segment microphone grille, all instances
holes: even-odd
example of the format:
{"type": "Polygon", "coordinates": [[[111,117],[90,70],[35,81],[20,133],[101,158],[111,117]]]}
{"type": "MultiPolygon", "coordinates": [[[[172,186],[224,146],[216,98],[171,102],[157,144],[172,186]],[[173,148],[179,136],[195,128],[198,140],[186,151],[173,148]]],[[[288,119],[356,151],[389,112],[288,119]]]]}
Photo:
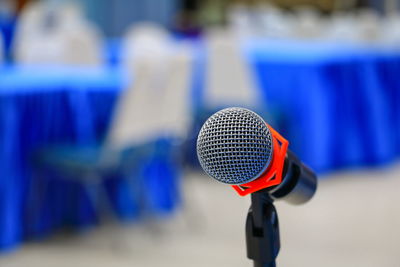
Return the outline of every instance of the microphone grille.
{"type": "Polygon", "coordinates": [[[260,116],[250,110],[242,108],[228,108],[220,111],[211,116],[204,124],[201,129],[197,141],[197,152],[200,163],[205,172],[210,176],[223,183],[235,185],[247,183],[252,181],[259,177],[267,168],[270,162],[272,155],[272,137],[269,128],[260,116]]]}

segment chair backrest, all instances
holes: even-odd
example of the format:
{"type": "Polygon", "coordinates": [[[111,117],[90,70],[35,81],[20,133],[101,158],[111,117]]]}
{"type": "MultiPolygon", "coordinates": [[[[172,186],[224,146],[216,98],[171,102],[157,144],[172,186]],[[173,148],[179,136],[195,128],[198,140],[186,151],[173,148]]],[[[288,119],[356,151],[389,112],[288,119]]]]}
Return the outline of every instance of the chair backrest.
{"type": "Polygon", "coordinates": [[[364,43],[367,44],[371,43],[375,43],[379,41],[379,37],[381,30],[381,22],[379,14],[375,10],[371,9],[363,9],[358,11],[357,16],[357,24],[359,40],[364,43]]]}
{"type": "Polygon", "coordinates": [[[316,39],[320,38],[325,29],[325,21],[319,14],[317,10],[310,7],[298,7],[295,12],[296,20],[296,24],[292,26],[294,27],[293,32],[297,38],[304,39],[316,39]]]}
{"type": "Polygon", "coordinates": [[[101,35],[97,29],[85,19],[79,7],[74,4],[51,4],[44,2],[37,2],[28,6],[23,12],[20,17],[20,21],[17,28],[14,46],[14,57],[16,62],[24,64],[53,64],[84,65],[97,66],[102,64],[101,35]]]}
{"type": "Polygon", "coordinates": [[[124,37],[123,49],[122,53],[124,56],[122,63],[124,69],[128,69],[132,72],[135,67],[135,62],[137,58],[142,58],[146,57],[158,59],[156,57],[165,55],[169,47],[170,41],[170,37],[167,31],[159,25],[147,22],[143,22],[145,23],[136,24],[129,29],[124,37]]]}
{"type": "Polygon", "coordinates": [[[182,140],[186,138],[192,123],[193,114],[192,113],[191,85],[192,77],[192,69],[193,61],[192,52],[189,44],[177,44],[174,50],[170,56],[168,74],[164,90],[163,97],[162,112],[163,120],[162,130],[165,136],[171,137],[182,140]]]}
{"type": "Polygon", "coordinates": [[[395,12],[397,13],[392,13],[386,16],[383,20],[381,29],[380,34],[380,42],[385,46],[387,46],[394,49],[400,49],[400,13],[395,12]]]}
{"type": "Polygon", "coordinates": [[[207,57],[204,97],[203,102],[206,109],[214,109],[229,106],[233,106],[237,105],[249,107],[256,107],[259,103],[258,91],[255,85],[250,65],[246,60],[240,48],[239,41],[229,32],[222,30],[215,30],[206,34],[207,46],[207,57]]]}
{"type": "Polygon", "coordinates": [[[265,3],[260,3],[253,8],[255,8],[254,13],[257,14],[257,21],[255,21],[255,25],[252,27],[257,27],[257,23],[262,28],[258,31],[262,37],[277,39],[275,38],[283,39],[292,38],[295,32],[294,27],[299,25],[294,24],[295,20],[295,16],[288,12],[284,12],[280,9],[272,5],[265,3]]]}
{"type": "Polygon", "coordinates": [[[227,10],[227,17],[228,23],[231,29],[239,36],[243,38],[248,38],[246,37],[252,36],[256,34],[252,17],[250,12],[249,11],[248,7],[242,4],[232,4],[227,10]]]}
{"type": "Polygon", "coordinates": [[[371,9],[361,9],[354,13],[338,12],[332,15],[332,17],[326,27],[326,29],[322,35],[326,40],[339,42],[342,43],[349,43],[366,45],[379,43],[382,29],[382,22],[377,12],[371,9]]]}
{"type": "Polygon", "coordinates": [[[337,42],[348,42],[353,43],[359,40],[359,36],[358,32],[357,23],[355,16],[351,14],[342,12],[336,12],[327,23],[326,28],[322,36],[325,40],[337,42]]]}
{"type": "Polygon", "coordinates": [[[171,49],[171,40],[161,30],[145,32],[134,30],[139,36],[129,32],[124,47],[124,55],[128,55],[124,64],[127,75],[134,75],[126,89],[122,94],[116,108],[114,117],[106,143],[107,149],[121,149],[149,142],[162,136],[179,135],[183,133],[187,123],[185,111],[188,107],[190,70],[189,59],[183,51],[178,52],[171,49]]]}
{"type": "Polygon", "coordinates": [[[140,144],[153,140],[160,134],[161,115],[162,107],[162,89],[165,78],[166,72],[165,66],[158,64],[161,58],[141,58],[138,56],[135,61],[134,71],[127,71],[127,75],[132,74],[133,78],[126,88],[121,94],[119,98],[110,130],[109,134],[106,141],[106,146],[114,150],[123,149],[123,148],[140,144]]]}
{"type": "Polygon", "coordinates": [[[387,15],[393,13],[398,13],[400,8],[400,1],[398,0],[385,0],[384,3],[384,10],[386,14],[387,15]]]}

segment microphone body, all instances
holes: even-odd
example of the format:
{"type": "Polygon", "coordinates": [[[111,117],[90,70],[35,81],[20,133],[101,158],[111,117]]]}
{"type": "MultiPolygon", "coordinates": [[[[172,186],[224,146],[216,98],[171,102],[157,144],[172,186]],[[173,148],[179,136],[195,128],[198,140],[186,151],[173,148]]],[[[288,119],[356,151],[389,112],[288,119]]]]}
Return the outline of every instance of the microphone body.
{"type": "Polygon", "coordinates": [[[316,191],[317,187],[317,179],[315,173],[309,168],[300,161],[292,151],[287,150],[287,154],[285,160],[284,165],[282,182],[278,185],[270,189],[269,192],[273,199],[282,199],[292,204],[302,204],[306,202],[312,198],[316,191]]]}
{"type": "Polygon", "coordinates": [[[264,122],[262,118],[252,111],[242,108],[229,108],[220,111],[211,116],[204,124],[200,131],[197,141],[197,152],[200,163],[205,172],[214,179],[232,186],[240,196],[251,194],[251,203],[246,222],[246,234],[247,254],[248,258],[254,261],[254,267],[276,267],[275,261],[280,249],[279,226],[277,213],[272,201],[276,199],[283,199],[292,204],[301,204],[311,199],[315,192],[317,187],[316,175],[305,165],[288,148],[288,141],[281,136],[271,127],[264,122]]]}
{"type": "Polygon", "coordinates": [[[200,131],[197,142],[197,151],[199,160],[202,167],[208,175],[223,183],[229,184],[242,196],[266,189],[272,199],[283,199],[292,204],[301,204],[311,199],[317,189],[317,179],[313,171],[301,162],[294,153],[288,150],[288,141],[280,135],[259,116],[252,111],[242,108],[227,108],[216,113],[207,120],[200,131]]]}

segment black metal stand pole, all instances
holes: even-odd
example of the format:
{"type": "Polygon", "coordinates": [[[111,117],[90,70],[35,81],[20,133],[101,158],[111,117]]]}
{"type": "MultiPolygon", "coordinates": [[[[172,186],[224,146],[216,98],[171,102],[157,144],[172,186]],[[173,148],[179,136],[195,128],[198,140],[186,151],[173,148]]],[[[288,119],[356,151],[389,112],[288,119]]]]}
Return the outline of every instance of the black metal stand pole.
{"type": "Polygon", "coordinates": [[[275,261],[280,249],[279,227],[277,213],[272,200],[267,191],[263,190],[252,194],[251,199],[252,203],[247,216],[246,225],[246,234],[247,254],[248,258],[254,261],[254,267],[276,267],[275,261]]]}

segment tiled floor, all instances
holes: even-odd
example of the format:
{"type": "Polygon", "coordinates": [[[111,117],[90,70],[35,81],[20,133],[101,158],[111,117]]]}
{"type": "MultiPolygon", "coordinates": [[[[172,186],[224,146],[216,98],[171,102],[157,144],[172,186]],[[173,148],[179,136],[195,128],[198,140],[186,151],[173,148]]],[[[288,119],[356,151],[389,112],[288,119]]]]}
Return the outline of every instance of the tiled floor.
{"type": "MultiPolygon", "coordinates": [[[[44,242],[27,244],[14,252],[0,256],[0,267],[135,267],[187,267],[221,266],[232,267],[252,266],[251,262],[245,258],[244,225],[249,199],[238,197],[229,187],[218,183],[198,173],[191,173],[185,181],[185,191],[186,205],[182,212],[162,223],[142,225],[108,225],[84,234],[66,235],[58,235],[44,242]]],[[[317,195],[311,202],[303,206],[290,206],[285,203],[277,203],[280,222],[282,246],[278,261],[278,266],[336,267],[340,266],[355,267],[400,267],[400,165],[384,169],[346,172],[326,177],[321,181],[317,195]]]]}

